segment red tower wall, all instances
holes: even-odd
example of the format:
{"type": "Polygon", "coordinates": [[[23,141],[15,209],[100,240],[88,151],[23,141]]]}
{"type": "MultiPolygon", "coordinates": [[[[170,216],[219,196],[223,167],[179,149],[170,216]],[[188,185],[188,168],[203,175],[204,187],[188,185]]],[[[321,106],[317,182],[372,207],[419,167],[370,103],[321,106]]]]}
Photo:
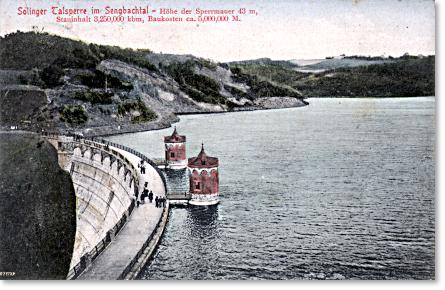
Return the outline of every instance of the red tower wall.
{"type": "Polygon", "coordinates": [[[177,143],[170,146],[169,145],[166,149],[165,154],[165,160],[167,160],[167,164],[170,161],[174,162],[179,161],[185,161],[186,159],[186,148],[185,143],[177,143]]]}
{"type": "Polygon", "coordinates": [[[217,170],[213,169],[210,173],[206,170],[202,170],[200,174],[197,170],[193,170],[190,179],[190,193],[195,194],[211,194],[218,193],[219,189],[219,179],[217,170]]]}

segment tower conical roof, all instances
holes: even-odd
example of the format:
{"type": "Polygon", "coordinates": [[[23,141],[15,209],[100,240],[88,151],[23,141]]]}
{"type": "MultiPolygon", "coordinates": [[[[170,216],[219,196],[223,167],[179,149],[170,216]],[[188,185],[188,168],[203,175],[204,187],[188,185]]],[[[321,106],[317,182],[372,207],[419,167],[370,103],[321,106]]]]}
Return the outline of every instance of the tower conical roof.
{"type": "Polygon", "coordinates": [[[179,135],[177,131],[176,127],[175,125],[172,135],[164,137],[164,142],[167,143],[182,143],[186,142],[186,136],[182,135],[179,135]]]}
{"type": "Polygon", "coordinates": [[[197,157],[193,157],[188,159],[188,166],[192,168],[205,168],[218,167],[219,162],[218,158],[209,156],[206,153],[204,149],[204,145],[202,143],[202,147],[200,152],[197,157]]]}

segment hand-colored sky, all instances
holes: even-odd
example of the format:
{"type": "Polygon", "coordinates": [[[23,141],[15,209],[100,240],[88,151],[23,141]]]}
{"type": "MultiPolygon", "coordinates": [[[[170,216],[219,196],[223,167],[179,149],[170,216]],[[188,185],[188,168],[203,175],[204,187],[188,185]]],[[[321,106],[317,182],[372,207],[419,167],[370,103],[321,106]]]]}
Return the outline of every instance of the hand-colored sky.
{"type": "Polygon", "coordinates": [[[18,30],[24,31],[31,30],[33,26],[37,26],[45,31],[90,42],[137,48],[148,48],[157,52],[195,55],[220,61],[225,61],[269,57],[273,59],[320,58],[327,56],[344,54],[351,55],[400,55],[406,52],[413,54],[435,54],[435,5],[433,0],[325,0],[276,0],[272,1],[260,0],[255,1],[227,0],[136,0],[124,1],[110,0],[106,1],[80,0],[75,1],[59,0],[0,0],[0,36],[18,30]],[[104,7],[108,5],[117,8],[148,4],[154,8],[203,8],[207,9],[244,7],[258,10],[258,17],[245,17],[242,22],[198,24],[194,23],[124,24],[58,24],[52,21],[53,16],[33,17],[17,16],[17,8],[21,6],[48,8],[53,5],[71,7],[104,7]]]}

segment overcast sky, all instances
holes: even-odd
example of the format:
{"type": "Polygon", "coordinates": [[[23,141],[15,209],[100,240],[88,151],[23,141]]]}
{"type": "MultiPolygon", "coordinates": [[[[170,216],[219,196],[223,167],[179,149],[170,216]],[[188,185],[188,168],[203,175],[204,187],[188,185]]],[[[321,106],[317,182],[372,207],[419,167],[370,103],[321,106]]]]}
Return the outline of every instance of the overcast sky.
{"type": "Polygon", "coordinates": [[[435,54],[435,8],[433,0],[363,0],[359,1],[343,0],[305,0],[269,1],[209,0],[205,1],[189,0],[163,0],[147,1],[139,0],[123,1],[109,0],[105,1],[81,0],[75,1],[0,0],[0,34],[2,35],[19,30],[24,31],[31,30],[33,26],[43,27],[44,31],[90,42],[136,48],[148,48],[157,52],[181,54],[191,54],[219,61],[226,61],[267,57],[278,59],[324,58],[326,56],[345,54],[350,55],[390,55],[397,56],[407,52],[414,54],[435,54]],[[17,17],[17,7],[22,6],[46,8],[53,5],[89,8],[93,4],[98,7],[112,6],[117,8],[148,4],[154,8],[204,8],[208,9],[223,8],[238,8],[242,7],[258,10],[258,17],[244,17],[242,22],[195,24],[196,23],[94,24],[77,23],[61,25],[50,21],[54,16],[34,17],[17,17]]]}

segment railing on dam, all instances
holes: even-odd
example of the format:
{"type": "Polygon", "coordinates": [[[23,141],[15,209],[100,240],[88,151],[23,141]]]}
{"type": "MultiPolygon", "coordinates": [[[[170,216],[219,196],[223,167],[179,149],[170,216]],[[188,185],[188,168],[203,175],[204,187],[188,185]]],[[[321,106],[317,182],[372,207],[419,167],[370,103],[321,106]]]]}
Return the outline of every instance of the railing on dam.
{"type": "MultiPolygon", "coordinates": [[[[143,154],[127,146],[126,146],[113,142],[103,139],[99,139],[101,143],[121,149],[131,153],[136,156],[140,158],[153,167],[157,172],[163,181],[165,192],[167,192],[166,180],[164,175],[158,167],[158,166],[154,161],[147,157],[143,154]]],[[[91,137],[92,141],[98,141],[97,138],[91,137]]]]}
{"type": "Polygon", "coordinates": [[[147,238],[143,245],[136,255],[122,272],[118,279],[120,280],[125,279],[130,272],[134,269],[136,264],[139,260],[147,248],[149,244],[157,233],[159,229],[162,222],[163,218],[167,213],[169,209],[168,207],[164,207],[162,212],[161,219],[159,219],[153,231],[152,232],[147,238]]]}
{"type": "MultiPolygon", "coordinates": [[[[69,134],[61,135],[56,133],[50,132],[43,132],[42,135],[50,137],[55,137],[62,136],[73,137],[77,141],[81,141],[83,140],[87,142],[90,141],[101,147],[102,149],[107,150],[105,146],[100,146],[101,144],[115,147],[126,151],[140,158],[152,166],[157,172],[161,178],[163,182],[165,191],[167,194],[167,182],[164,175],[158,167],[158,165],[152,160],[143,154],[127,146],[123,145],[97,137],[86,137],[76,134],[69,134]]],[[[121,158],[128,161],[125,157],[118,152],[113,149],[113,154],[117,154],[121,158]]]]}
{"type": "Polygon", "coordinates": [[[122,228],[126,222],[127,218],[132,212],[134,208],[135,204],[134,199],[130,206],[125,213],[113,228],[108,231],[103,239],[89,252],[85,255],[81,257],[80,261],[71,269],[69,271],[67,277],[68,280],[76,279],[100,254],[112,240],[112,237],[116,236],[122,228]]]}
{"type": "MultiPolygon", "coordinates": [[[[162,180],[166,195],[167,193],[167,185],[165,177],[154,162],[143,154],[129,147],[100,138],[90,137],[85,137],[75,134],[66,134],[62,135],[50,132],[43,132],[42,135],[51,138],[68,137],[72,137],[74,142],[84,144],[87,146],[102,150],[110,153],[116,156],[133,169],[133,172],[137,172],[132,163],[124,156],[119,152],[109,147],[111,146],[126,151],[138,157],[146,162],[154,168],[162,180]]],[[[114,226],[114,227],[107,231],[104,238],[100,241],[88,252],[81,257],[79,262],[68,271],[67,279],[75,279],[80,276],[83,271],[93,262],[119,232],[125,224],[128,218],[131,214],[135,206],[135,202],[133,199],[130,205],[119,220],[114,226]]],[[[147,239],[136,255],[130,262],[120,275],[120,279],[124,279],[132,270],[148,246],[153,237],[158,230],[162,220],[159,220],[156,225],[155,229],[147,239]]],[[[162,216],[165,215],[165,211],[169,209],[164,208],[162,216]]]]}

